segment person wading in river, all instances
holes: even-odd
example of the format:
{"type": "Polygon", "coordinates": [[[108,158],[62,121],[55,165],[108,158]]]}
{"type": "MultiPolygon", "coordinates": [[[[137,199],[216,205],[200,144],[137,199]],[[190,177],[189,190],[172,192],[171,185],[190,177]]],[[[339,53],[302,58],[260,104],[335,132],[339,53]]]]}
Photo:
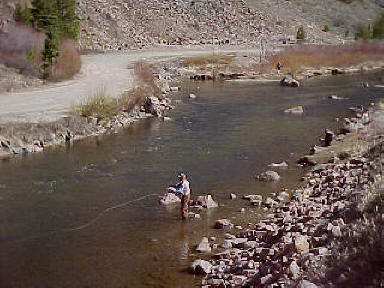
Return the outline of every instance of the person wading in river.
{"type": "Polygon", "coordinates": [[[168,188],[168,191],[172,193],[178,194],[178,193],[182,195],[181,202],[181,215],[183,220],[184,220],[188,218],[189,207],[190,195],[190,186],[186,176],[183,172],[178,175],[179,182],[175,185],[168,188]]]}

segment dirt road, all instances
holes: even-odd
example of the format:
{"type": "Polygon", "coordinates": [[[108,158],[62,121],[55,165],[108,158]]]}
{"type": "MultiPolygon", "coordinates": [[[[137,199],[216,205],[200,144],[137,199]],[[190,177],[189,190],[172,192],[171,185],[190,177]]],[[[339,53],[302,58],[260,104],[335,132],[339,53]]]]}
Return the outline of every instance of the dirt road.
{"type": "MultiPolygon", "coordinates": [[[[34,123],[54,121],[68,114],[70,107],[77,104],[90,95],[100,89],[104,87],[110,96],[117,96],[126,90],[131,89],[134,85],[132,69],[134,63],[141,60],[150,62],[161,61],[177,57],[210,54],[212,54],[212,48],[200,49],[178,49],[171,49],[136,51],[121,53],[115,53],[88,55],[81,56],[83,63],[81,73],[72,80],[44,86],[37,89],[19,92],[0,94],[0,123],[15,122],[32,122],[34,123]]],[[[231,49],[219,50],[220,53],[236,52],[239,53],[246,51],[237,48],[231,49]]],[[[215,53],[219,53],[216,47],[215,53]]]]}

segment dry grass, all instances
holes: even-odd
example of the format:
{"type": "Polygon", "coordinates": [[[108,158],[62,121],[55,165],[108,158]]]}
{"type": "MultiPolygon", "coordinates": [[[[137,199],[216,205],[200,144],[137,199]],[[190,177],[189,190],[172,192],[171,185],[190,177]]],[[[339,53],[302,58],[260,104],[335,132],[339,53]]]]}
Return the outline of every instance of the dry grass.
{"type": "Polygon", "coordinates": [[[227,65],[231,64],[236,56],[232,54],[227,54],[229,55],[220,55],[200,56],[196,56],[184,58],[184,66],[187,67],[201,67],[214,64],[218,65],[219,64],[227,65]]]}
{"type": "Polygon", "coordinates": [[[95,93],[86,98],[79,106],[77,109],[75,109],[76,114],[79,114],[84,117],[91,117],[89,116],[95,117],[99,120],[109,119],[118,113],[120,109],[119,105],[117,100],[111,97],[107,93],[105,88],[103,87],[95,93]]]}
{"type": "Polygon", "coordinates": [[[309,68],[318,69],[322,67],[348,67],[370,61],[384,61],[384,43],[363,43],[351,45],[330,46],[308,45],[301,45],[285,49],[277,55],[270,56],[267,60],[268,64],[258,65],[257,68],[266,71],[272,71],[279,61],[283,65],[282,72],[285,73],[295,74],[302,70],[304,67],[309,68]]]}

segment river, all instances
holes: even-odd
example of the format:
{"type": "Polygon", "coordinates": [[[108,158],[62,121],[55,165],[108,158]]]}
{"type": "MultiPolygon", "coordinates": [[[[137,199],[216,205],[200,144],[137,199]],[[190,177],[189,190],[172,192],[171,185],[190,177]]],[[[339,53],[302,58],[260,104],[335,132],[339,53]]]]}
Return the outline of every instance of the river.
{"type": "Polygon", "coordinates": [[[249,203],[240,199],[243,194],[253,193],[267,195],[283,187],[294,187],[303,171],[295,166],[295,160],[307,151],[323,134],[325,128],[337,129],[339,124],[334,119],[348,114],[347,107],[367,104],[384,95],[383,88],[361,88],[361,80],[376,84],[381,73],[368,75],[338,76],[307,81],[299,89],[281,88],[278,83],[230,82],[185,83],[183,92],[174,97],[174,101],[178,100],[177,109],[170,112],[171,122],[152,119],[143,120],[116,134],[80,141],[70,146],[52,148],[45,152],[0,162],[0,287],[190,287],[199,283],[200,279],[183,272],[189,263],[198,256],[193,248],[203,236],[223,237],[223,232],[212,229],[212,225],[217,218],[226,217],[246,228],[248,222],[257,220],[263,213],[262,209],[249,207],[249,203]],[[166,209],[158,205],[158,197],[175,178],[178,171],[183,171],[189,176],[194,196],[211,193],[222,207],[207,212],[203,211],[200,220],[180,221],[178,207],[166,209]],[[290,168],[279,171],[283,178],[279,184],[263,184],[255,181],[255,175],[266,170],[268,164],[285,160],[290,168]],[[298,105],[305,106],[305,115],[297,116],[284,114],[283,110],[298,105]],[[334,94],[348,99],[332,100],[327,97],[334,94]],[[238,200],[229,200],[230,192],[239,195],[238,200]],[[190,92],[197,94],[197,99],[187,99],[190,92]],[[104,210],[123,203],[122,207],[106,211],[104,210]],[[241,207],[247,208],[245,213],[239,213],[241,207]]]}

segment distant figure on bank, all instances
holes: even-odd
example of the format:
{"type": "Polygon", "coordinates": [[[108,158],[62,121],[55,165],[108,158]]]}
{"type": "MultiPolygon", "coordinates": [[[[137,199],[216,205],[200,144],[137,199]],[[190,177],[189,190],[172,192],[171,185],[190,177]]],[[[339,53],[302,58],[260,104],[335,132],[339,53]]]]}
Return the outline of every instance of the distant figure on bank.
{"type": "Polygon", "coordinates": [[[280,62],[278,62],[276,66],[276,68],[279,75],[280,73],[280,69],[281,71],[282,66],[280,62]]]}
{"type": "Polygon", "coordinates": [[[181,194],[181,215],[183,220],[187,219],[188,217],[189,210],[190,192],[190,185],[185,174],[181,172],[178,176],[179,182],[175,185],[171,186],[168,188],[168,192],[177,194],[181,194]]]}

